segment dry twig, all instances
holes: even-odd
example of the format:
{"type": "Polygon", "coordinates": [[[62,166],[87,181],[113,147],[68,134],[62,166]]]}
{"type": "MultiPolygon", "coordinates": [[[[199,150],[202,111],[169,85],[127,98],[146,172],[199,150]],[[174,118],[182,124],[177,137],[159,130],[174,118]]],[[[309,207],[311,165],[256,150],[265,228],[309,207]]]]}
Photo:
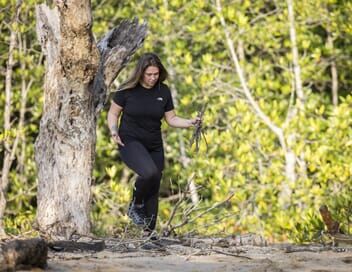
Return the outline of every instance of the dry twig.
{"type": "MultiPolygon", "coordinates": [[[[190,193],[190,191],[188,190],[184,192],[181,192],[179,188],[179,192],[178,194],[179,198],[176,204],[175,204],[170,216],[169,219],[166,224],[163,228],[163,232],[164,236],[169,236],[173,230],[172,228],[170,231],[170,225],[176,214],[176,212],[179,207],[182,203],[188,196],[190,193]]],[[[191,187],[189,186],[192,181],[192,179],[189,179],[186,187],[187,188],[191,187]]]]}
{"type": "MultiPolygon", "coordinates": [[[[169,234],[173,232],[176,229],[182,227],[187,224],[192,223],[197,219],[203,216],[211,211],[228,202],[234,195],[234,193],[231,193],[226,199],[221,202],[216,203],[204,211],[200,213],[194,217],[190,219],[189,218],[190,213],[195,209],[194,204],[193,207],[182,217],[184,218],[182,222],[174,226],[172,226],[170,225],[168,232],[169,234]]],[[[170,219],[169,221],[171,222],[170,219]]]]}
{"type": "Polygon", "coordinates": [[[223,255],[236,257],[243,258],[251,260],[254,259],[246,256],[245,256],[237,254],[235,254],[227,252],[220,250],[212,249],[212,251],[219,254],[223,254],[223,255]]]}

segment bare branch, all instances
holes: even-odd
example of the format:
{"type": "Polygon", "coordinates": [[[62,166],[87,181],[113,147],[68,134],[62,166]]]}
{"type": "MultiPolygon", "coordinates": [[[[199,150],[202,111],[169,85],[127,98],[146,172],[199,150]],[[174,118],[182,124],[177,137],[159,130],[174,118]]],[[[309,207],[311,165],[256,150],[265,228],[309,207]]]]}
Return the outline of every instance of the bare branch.
{"type": "Polygon", "coordinates": [[[304,104],[304,99],[305,99],[303,90],[302,86],[301,75],[301,71],[299,63],[299,57],[296,38],[295,21],[294,17],[293,0],[287,0],[288,12],[288,16],[290,28],[290,38],[292,46],[293,62],[294,68],[295,86],[297,97],[297,106],[301,111],[304,104]]]}
{"type": "MultiPolygon", "coordinates": [[[[184,216],[184,220],[180,223],[170,228],[169,233],[171,233],[176,229],[182,227],[187,224],[193,223],[194,221],[208,213],[213,210],[221,206],[229,201],[234,195],[234,193],[231,193],[226,199],[221,202],[216,203],[204,211],[200,213],[194,217],[190,219],[188,217],[192,210],[192,209],[186,213],[186,216],[184,216]]],[[[192,208],[194,208],[193,206],[192,208]]]]}
{"type": "MultiPolygon", "coordinates": [[[[176,212],[181,204],[183,203],[191,192],[190,191],[191,189],[190,184],[193,180],[193,175],[188,181],[187,185],[186,186],[189,190],[184,191],[186,192],[181,192],[181,190],[180,189],[178,195],[179,197],[177,203],[175,204],[170,216],[167,222],[163,228],[163,230],[162,232],[168,236],[172,231],[173,230],[169,230],[169,226],[170,226],[173,219],[176,214],[176,212]]],[[[200,202],[198,201],[197,203],[193,203],[192,207],[193,206],[196,205],[200,202]]]]}
{"type": "Polygon", "coordinates": [[[93,85],[94,95],[94,104],[97,112],[99,112],[106,102],[107,94],[106,95],[107,90],[120,72],[123,69],[137,49],[141,47],[147,33],[147,26],[146,22],[139,24],[137,17],[133,20],[124,20],[116,27],[109,32],[98,42],[98,46],[101,56],[101,60],[97,75],[95,77],[93,85]]]}
{"type": "Polygon", "coordinates": [[[242,89],[252,108],[259,118],[271,129],[277,136],[283,149],[286,151],[286,145],[282,129],[272,122],[268,116],[261,110],[258,104],[254,99],[247,85],[242,68],[241,67],[236,53],[234,47],[233,43],[230,37],[230,34],[228,30],[227,25],[224,18],[222,14],[222,9],[221,5],[220,0],[216,0],[216,4],[218,13],[220,17],[220,21],[222,25],[225,34],[226,40],[230,53],[232,60],[234,64],[241,83],[242,89]]]}

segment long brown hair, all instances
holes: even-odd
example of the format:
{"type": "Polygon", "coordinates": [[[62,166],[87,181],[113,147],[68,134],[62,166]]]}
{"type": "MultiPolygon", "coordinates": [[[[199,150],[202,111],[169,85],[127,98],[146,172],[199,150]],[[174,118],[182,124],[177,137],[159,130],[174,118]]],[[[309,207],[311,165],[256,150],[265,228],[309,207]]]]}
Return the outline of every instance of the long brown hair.
{"type": "Polygon", "coordinates": [[[156,54],[152,53],[145,53],[139,59],[134,71],[133,72],[130,77],[126,81],[122,83],[118,89],[119,91],[136,87],[139,82],[143,76],[145,70],[150,66],[154,66],[159,68],[159,75],[158,82],[159,84],[165,80],[167,78],[168,74],[167,70],[165,68],[156,54]]]}

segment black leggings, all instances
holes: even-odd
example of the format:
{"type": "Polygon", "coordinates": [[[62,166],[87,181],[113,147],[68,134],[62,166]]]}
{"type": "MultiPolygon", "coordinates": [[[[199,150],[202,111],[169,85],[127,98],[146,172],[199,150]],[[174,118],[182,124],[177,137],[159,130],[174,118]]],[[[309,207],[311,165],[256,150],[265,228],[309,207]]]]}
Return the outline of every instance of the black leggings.
{"type": "Polygon", "coordinates": [[[145,229],[153,230],[155,227],[158,210],[158,198],[161,178],[164,165],[164,153],[162,145],[158,149],[148,150],[143,144],[138,141],[125,142],[125,146],[119,146],[120,156],[123,162],[138,175],[138,177],[135,183],[133,194],[133,199],[137,205],[144,203],[146,210],[146,214],[149,220],[148,225],[145,229]]]}

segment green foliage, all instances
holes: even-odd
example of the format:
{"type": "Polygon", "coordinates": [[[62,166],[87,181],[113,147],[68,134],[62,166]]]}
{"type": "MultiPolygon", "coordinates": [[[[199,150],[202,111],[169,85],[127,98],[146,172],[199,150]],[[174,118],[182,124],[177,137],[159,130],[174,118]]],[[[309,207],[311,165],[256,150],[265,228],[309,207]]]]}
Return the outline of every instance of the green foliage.
{"type": "MultiPolygon", "coordinates": [[[[208,106],[204,121],[209,149],[203,144],[198,155],[188,147],[191,130],[173,129],[163,125],[166,158],[161,195],[159,227],[166,223],[176,203],[167,197],[176,196],[179,190],[185,191],[190,178],[201,188],[198,193],[201,199],[199,206],[190,214],[190,219],[216,203],[221,202],[232,192],[236,194],[230,201],[176,230],[179,233],[222,234],[235,234],[243,232],[257,232],[272,240],[285,239],[302,242],[317,239],[324,227],[318,212],[320,204],[327,204],[346,233],[351,233],[352,137],[351,57],[352,30],[351,19],[352,4],[347,1],[316,0],[312,1],[295,1],[297,42],[303,87],[305,93],[304,110],[287,121],[288,111],[296,104],[293,89],[292,55],[286,1],[223,1],[223,14],[253,97],[261,109],[275,125],[283,129],[288,145],[299,159],[295,166],[297,182],[289,183],[285,173],[285,154],[277,136],[259,119],[245,98],[230,56],[217,10],[211,1],[155,0],[153,1],[92,1],[94,23],[93,30],[97,40],[123,19],[137,17],[148,22],[149,31],[143,47],[117,79],[116,86],[127,77],[139,55],[147,51],[154,51],[159,55],[170,73],[168,84],[173,89],[178,116],[192,117],[206,101],[208,106]],[[339,106],[333,106],[331,100],[332,78],[331,68],[334,61],[338,72],[339,106]],[[293,192],[286,207],[281,195],[284,184],[288,184],[293,192]],[[184,145],[190,161],[186,168],[182,163],[181,151],[184,145]],[[295,135],[294,140],[289,140],[289,135],[295,135]]],[[[12,94],[12,127],[10,131],[0,131],[0,141],[12,143],[17,133],[23,134],[12,169],[5,224],[8,232],[15,233],[29,230],[35,213],[36,172],[34,162],[34,143],[38,130],[43,98],[41,89],[44,70],[35,33],[34,5],[39,1],[25,1],[21,10],[21,21],[16,27],[27,50],[16,49],[12,94]],[[20,92],[23,80],[26,84],[31,83],[26,100],[25,124],[23,129],[17,128],[22,96],[20,92]]],[[[129,222],[125,214],[130,197],[134,176],[120,161],[116,145],[111,141],[106,123],[107,106],[98,119],[96,158],[94,174],[92,220],[96,234],[107,235],[122,233],[129,222]]],[[[9,26],[15,2],[2,1],[0,18],[2,67],[6,67],[9,36],[9,26]]],[[[192,206],[188,197],[178,209],[172,225],[182,222],[184,213],[192,206]]],[[[4,88],[4,73],[0,74],[0,87],[4,88]]],[[[0,104],[4,106],[5,96],[3,91],[0,95],[0,104]]],[[[0,124],[5,118],[0,111],[0,124]]]]}
{"type": "Polygon", "coordinates": [[[117,177],[117,168],[115,164],[111,167],[105,169],[107,174],[107,181],[98,185],[92,187],[94,207],[92,213],[92,219],[94,223],[94,232],[100,235],[114,234],[123,232],[128,221],[126,214],[126,205],[129,201],[131,188],[125,184],[121,184],[116,177],[117,177]]]}
{"type": "MultiPolygon", "coordinates": [[[[1,40],[5,41],[0,44],[1,62],[3,69],[0,75],[0,84],[2,91],[5,87],[5,68],[7,67],[8,51],[10,32],[10,26],[17,32],[17,43],[14,52],[14,64],[12,78],[11,101],[11,129],[8,131],[0,130],[0,141],[2,145],[5,141],[12,147],[17,136],[19,137],[18,145],[16,151],[9,178],[10,182],[7,197],[7,208],[5,216],[5,220],[6,232],[16,234],[32,230],[32,225],[34,220],[36,207],[36,168],[34,162],[34,145],[35,139],[38,133],[39,124],[42,108],[42,81],[44,70],[42,63],[42,59],[35,33],[35,5],[40,1],[24,1],[21,7],[19,23],[11,24],[14,13],[16,1],[1,1],[0,6],[2,11],[0,16],[1,40]],[[23,125],[20,124],[22,104],[26,106],[22,108],[24,116],[23,125]]],[[[0,105],[5,109],[5,91],[0,94],[0,105]]],[[[4,109],[0,114],[0,127],[3,128],[4,116],[4,109]]],[[[4,150],[1,144],[0,153],[0,158],[4,158],[4,150]]]]}

